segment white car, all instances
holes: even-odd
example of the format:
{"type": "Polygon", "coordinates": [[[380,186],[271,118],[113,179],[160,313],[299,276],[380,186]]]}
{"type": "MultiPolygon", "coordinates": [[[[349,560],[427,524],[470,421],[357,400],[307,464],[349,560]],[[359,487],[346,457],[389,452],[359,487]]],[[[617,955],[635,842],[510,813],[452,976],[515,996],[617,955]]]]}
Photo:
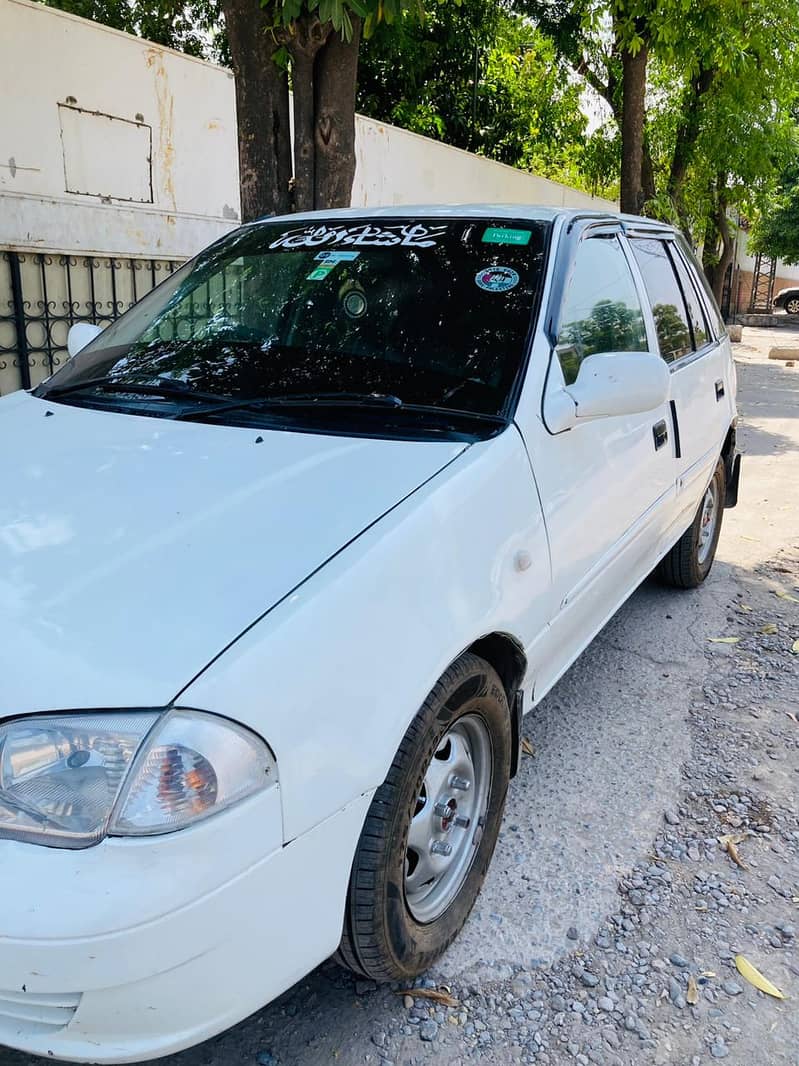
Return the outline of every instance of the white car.
{"type": "Polygon", "coordinates": [[[277,996],[332,953],[354,971],[378,979],[409,979],[431,965],[462,927],[486,874],[519,754],[521,716],[538,702],[651,570],[679,588],[701,584],[712,565],[724,508],[737,498],[735,378],[730,346],[716,305],[681,236],[656,222],[606,214],[494,205],[345,211],[279,218],[243,226],[184,266],[106,330],[73,326],[70,362],[36,389],[0,399],[0,866],[0,1043],[42,1055],[83,1062],[129,1063],[174,1052],[218,1033],[277,996]]]}

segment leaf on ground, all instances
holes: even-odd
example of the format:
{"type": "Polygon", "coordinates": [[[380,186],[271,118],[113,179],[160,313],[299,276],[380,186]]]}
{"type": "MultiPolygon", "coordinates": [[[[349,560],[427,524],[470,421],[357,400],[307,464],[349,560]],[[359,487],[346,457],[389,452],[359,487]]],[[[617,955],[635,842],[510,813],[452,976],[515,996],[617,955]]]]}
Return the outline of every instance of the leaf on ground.
{"type": "Polygon", "coordinates": [[[717,976],[716,972],[712,971],[703,971],[700,975],[700,979],[707,980],[716,978],[717,976]]]}
{"type": "Polygon", "coordinates": [[[793,644],[791,649],[793,653],[799,655],[799,639],[797,639],[793,644]]]}
{"type": "Polygon", "coordinates": [[[795,724],[799,725],[799,717],[793,712],[787,711],[789,712],[785,712],[787,717],[792,720],[795,724]]]}
{"type": "Polygon", "coordinates": [[[395,993],[401,996],[411,996],[415,998],[421,998],[428,999],[448,1007],[453,1007],[458,1006],[458,1001],[447,992],[435,989],[419,988],[401,990],[395,993]]]}
{"type": "Polygon", "coordinates": [[[778,626],[774,623],[767,623],[758,630],[758,633],[765,635],[772,635],[778,633],[778,626]]]}
{"type": "Polygon", "coordinates": [[[748,871],[748,866],[743,862],[737,849],[736,841],[732,839],[728,839],[725,846],[727,852],[734,863],[742,869],[748,871]]]}
{"type": "Polygon", "coordinates": [[[738,604],[738,608],[741,612],[748,613],[754,609],[750,605],[743,603],[738,604]]]}
{"type": "Polygon", "coordinates": [[[535,756],[535,751],[534,747],[530,741],[525,737],[523,737],[521,743],[521,749],[524,754],[533,757],[535,756]]]}
{"type": "Polygon", "coordinates": [[[735,956],[735,964],[738,971],[742,977],[755,987],[767,994],[775,998],[784,999],[785,997],[781,991],[771,982],[766,978],[742,955],[735,956]]]}
{"type": "Polygon", "coordinates": [[[777,590],[774,590],[774,594],[778,597],[789,601],[795,603],[799,604],[799,598],[781,589],[777,590]]]}
{"type": "Polygon", "coordinates": [[[735,644],[739,642],[741,638],[736,636],[727,636],[725,637],[712,637],[708,638],[708,642],[723,644],[735,644]]]}
{"type": "Polygon", "coordinates": [[[697,1005],[699,998],[699,993],[697,983],[693,976],[689,974],[686,996],[687,1003],[691,1005],[697,1005]]]}

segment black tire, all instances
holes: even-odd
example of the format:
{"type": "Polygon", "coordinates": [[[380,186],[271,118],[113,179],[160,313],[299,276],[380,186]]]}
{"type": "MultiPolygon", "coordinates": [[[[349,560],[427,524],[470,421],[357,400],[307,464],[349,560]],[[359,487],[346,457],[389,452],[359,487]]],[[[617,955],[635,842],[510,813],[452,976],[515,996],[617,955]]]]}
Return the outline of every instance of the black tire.
{"type": "Polygon", "coordinates": [[[795,315],[799,314],[799,297],[793,296],[786,299],[784,305],[787,313],[791,315],[795,315]]]}
{"type": "Polygon", "coordinates": [[[682,589],[692,589],[702,584],[710,572],[715,556],[721,529],[724,505],[726,484],[724,464],[719,461],[708,490],[715,493],[717,511],[715,523],[711,539],[704,556],[700,553],[700,542],[701,538],[705,497],[700,504],[693,522],[680,539],[662,560],[654,572],[656,576],[663,584],[682,589]]]}
{"type": "Polygon", "coordinates": [[[454,940],[467,918],[482,886],[497,841],[511,769],[511,721],[507,696],[499,678],[489,663],[467,652],[445,672],[410,725],[385,780],[374,795],[359,842],[352,867],[342,939],[336,959],[354,972],[379,981],[408,980],[429,968],[454,940]],[[446,734],[461,717],[480,718],[490,738],[491,772],[482,832],[473,825],[474,855],[456,895],[441,915],[423,925],[417,921],[409,908],[405,891],[406,856],[409,828],[428,769],[446,734]]]}

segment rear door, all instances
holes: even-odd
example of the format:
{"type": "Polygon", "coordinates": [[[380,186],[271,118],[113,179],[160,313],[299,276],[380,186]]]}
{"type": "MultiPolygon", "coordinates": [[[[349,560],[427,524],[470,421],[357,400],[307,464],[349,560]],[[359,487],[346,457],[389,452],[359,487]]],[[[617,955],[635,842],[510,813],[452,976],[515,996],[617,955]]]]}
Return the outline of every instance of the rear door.
{"type": "Polygon", "coordinates": [[[717,463],[733,416],[734,394],[733,370],[728,338],[717,311],[706,297],[688,253],[673,234],[660,232],[649,236],[630,235],[629,242],[643,278],[654,320],[660,352],[671,372],[671,423],[674,436],[676,466],[675,525],[686,529],[692,518],[717,463]]]}

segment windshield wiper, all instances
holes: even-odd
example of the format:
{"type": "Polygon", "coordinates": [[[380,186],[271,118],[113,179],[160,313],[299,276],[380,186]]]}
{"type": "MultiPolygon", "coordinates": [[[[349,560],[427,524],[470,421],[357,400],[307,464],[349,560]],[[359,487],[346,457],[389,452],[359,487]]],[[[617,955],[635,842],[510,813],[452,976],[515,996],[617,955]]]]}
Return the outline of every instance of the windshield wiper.
{"type": "Polygon", "coordinates": [[[192,400],[200,402],[217,401],[222,404],[227,402],[225,397],[219,397],[214,394],[195,390],[185,383],[163,379],[156,383],[139,383],[118,381],[108,377],[95,377],[79,382],[60,386],[56,385],[48,388],[41,394],[41,398],[58,397],[94,390],[115,393],[127,393],[148,396],[164,397],[169,399],[192,400]]]}
{"type": "Polygon", "coordinates": [[[290,394],[257,398],[244,398],[227,401],[222,399],[210,407],[179,412],[175,417],[176,420],[201,418],[207,415],[217,415],[228,411],[243,410],[268,411],[272,409],[278,409],[298,407],[305,409],[338,407],[349,408],[359,408],[370,407],[396,409],[404,407],[403,401],[396,395],[377,393],[341,392],[321,392],[290,394]]]}

